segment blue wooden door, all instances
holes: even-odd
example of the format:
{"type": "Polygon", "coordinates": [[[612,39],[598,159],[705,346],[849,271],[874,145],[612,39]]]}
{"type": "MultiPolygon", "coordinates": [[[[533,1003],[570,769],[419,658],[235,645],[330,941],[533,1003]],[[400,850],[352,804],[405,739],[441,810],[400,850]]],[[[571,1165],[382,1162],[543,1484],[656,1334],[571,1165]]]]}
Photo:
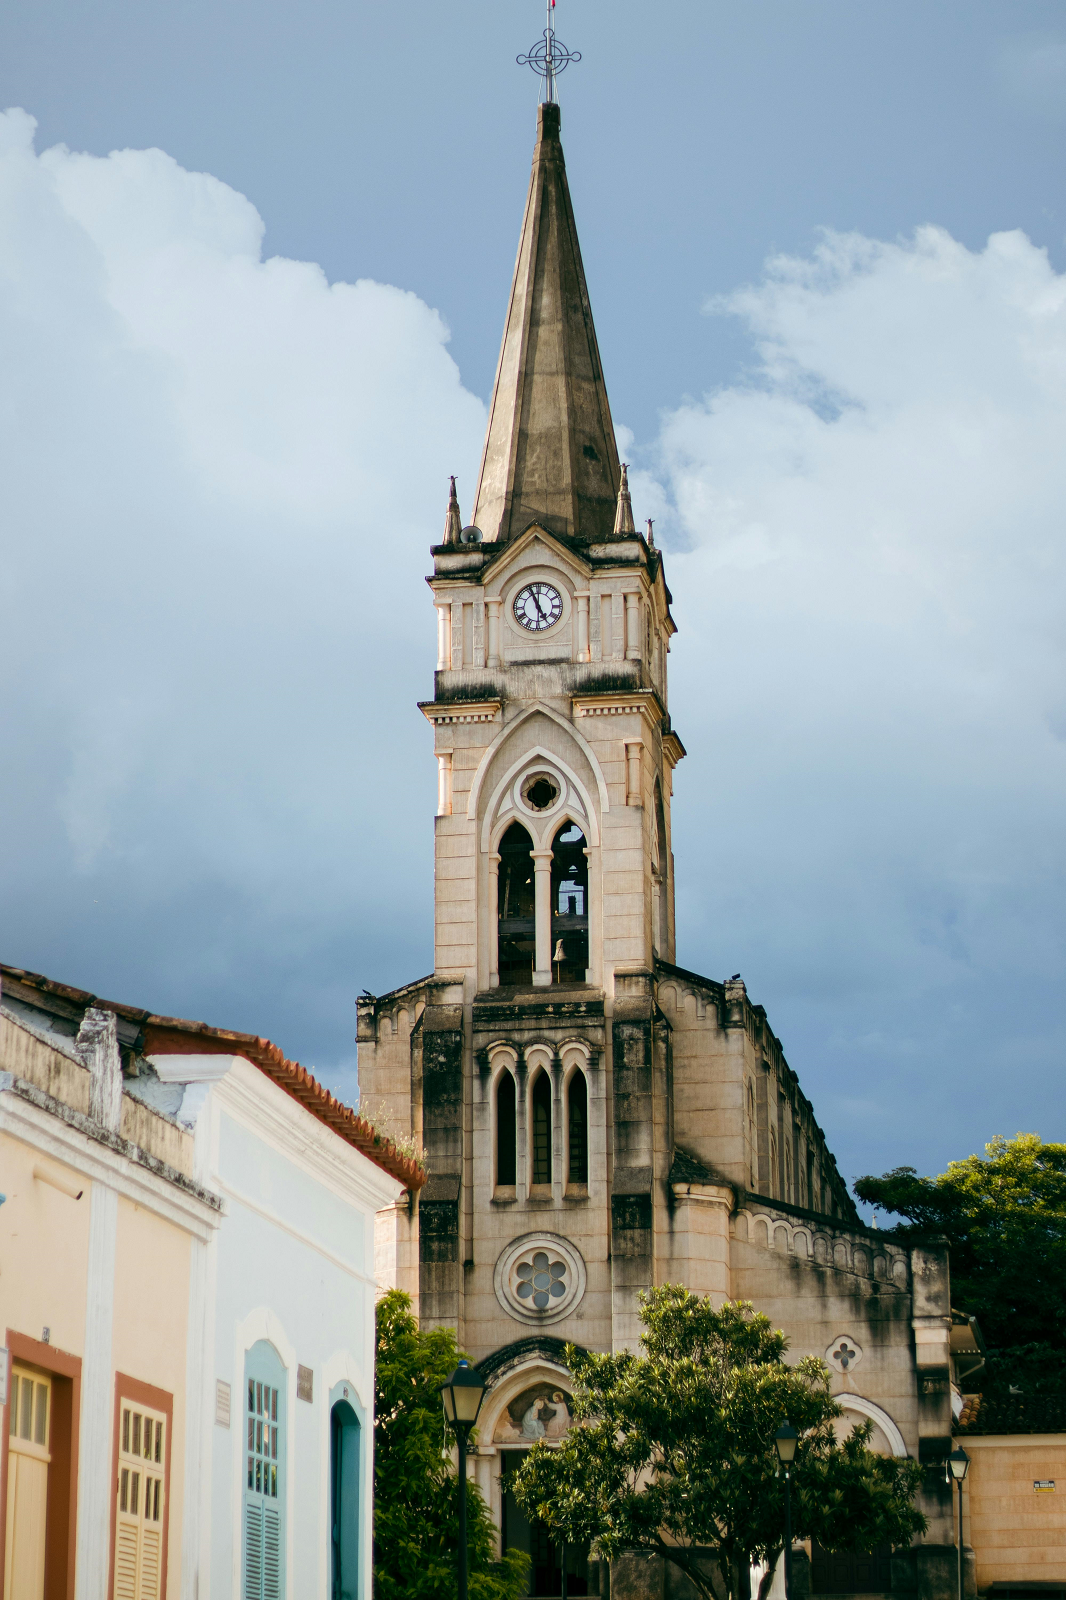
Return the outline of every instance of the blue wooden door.
{"type": "Polygon", "coordinates": [[[358,1558],[360,1501],[359,1488],[361,1467],[360,1450],[360,1425],[352,1407],[341,1399],[333,1405],[331,1413],[331,1506],[333,1562],[332,1600],[358,1600],[358,1558]]]}

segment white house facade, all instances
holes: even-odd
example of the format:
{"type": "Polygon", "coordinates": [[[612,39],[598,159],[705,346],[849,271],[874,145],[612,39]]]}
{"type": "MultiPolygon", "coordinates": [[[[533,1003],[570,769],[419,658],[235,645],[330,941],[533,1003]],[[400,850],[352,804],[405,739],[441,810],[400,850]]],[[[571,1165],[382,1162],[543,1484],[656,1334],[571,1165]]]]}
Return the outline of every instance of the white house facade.
{"type": "Polygon", "coordinates": [[[11,1411],[4,1417],[5,1544],[23,1563],[7,1562],[2,1600],[202,1600],[206,1596],[251,1600],[353,1600],[371,1595],[375,1216],[421,1182],[420,1170],[267,1041],[120,1007],[29,973],[4,968],[4,1035],[11,1062],[0,1087],[0,1131],[13,1146],[29,1117],[61,1131],[49,1147],[46,1191],[28,1154],[0,1210],[0,1304],[10,1373],[49,1393],[67,1383],[81,1423],[62,1438],[55,1406],[35,1437],[10,1445],[11,1411]],[[70,1259],[51,1273],[48,1240],[62,1205],[70,1259]],[[105,1078],[122,1120],[110,1127],[94,1118],[105,1078]],[[104,1045],[87,1055],[90,1036],[104,1045]]]}

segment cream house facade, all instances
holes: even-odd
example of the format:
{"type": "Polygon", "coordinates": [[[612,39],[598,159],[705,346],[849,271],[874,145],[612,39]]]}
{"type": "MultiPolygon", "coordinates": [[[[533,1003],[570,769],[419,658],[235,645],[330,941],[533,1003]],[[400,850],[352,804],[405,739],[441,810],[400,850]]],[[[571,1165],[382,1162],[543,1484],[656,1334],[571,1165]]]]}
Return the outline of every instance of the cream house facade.
{"type": "Polygon", "coordinates": [[[248,1600],[354,1600],[370,1596],[375,1216],[421,1182],[420,1170],[267,1041],[108,1002],[35,974],[0,968],[0,1406],[0,1600],[192,1600],[206,1596],[248,1600]]]}
{"type": "MultiPolygon", "coordinates": [[[[790,1335],[793,1353],[824,1356],[850,1417],[873,1419],[877,1448],[928,1462],[925,1539],[890,1561],[894,1587],[927,1596],[951,1593],[954,1569],[951,1504],[940,1464],[950,1447],[951,1324],[946,1256],[938,1251],[904,1251],[862,1223],[780,1042],[740,977],[712,980],[677,963],[671,813],[675,773],[686,751],[670,718],[668,663],[675,630],[662,552],[635,525],[625,467],[619,462],[563,161],[558,105],[543,105],[472,521],[464,530],[453,483],[442,542],[432,548],[438,653],[433,696],[420,707],[432,728],[438,769],[435,863],[435,968],[431,976],[359,1004],[360,1087],[390,1125],[423,1141],[430,1176],[416,1203],[392,1208],[379,1217],[379,1269],[412,1294],[424,1324],[451,1326],[489,1382],[474,1468],[507,1543],[531,1549],[534,1593],[559,1593],[552,1554],[508,1500],[507,1473],[534,1438],[557,1436],[569,1423],[564,1341],[602,1350],[632,1347],[639,1336],[638,1291],[671,1280],[716,1298],[750,1299],[790,1335]]],[[[614,1572],[614,1593],[662,1595],[663,1572],[652,1564],[614,1572]]],[[[603,1592],[607,1575],[577,1564],[568,1592],[603,1592]]]]}

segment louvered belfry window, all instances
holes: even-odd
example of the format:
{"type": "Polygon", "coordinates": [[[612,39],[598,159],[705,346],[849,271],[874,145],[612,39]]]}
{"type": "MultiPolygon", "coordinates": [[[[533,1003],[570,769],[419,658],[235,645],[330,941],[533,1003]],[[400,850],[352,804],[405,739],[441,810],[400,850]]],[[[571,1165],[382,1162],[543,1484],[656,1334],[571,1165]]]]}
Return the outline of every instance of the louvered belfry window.
{"type": "Polygon", "coordinates": [[[284,1569],[285,1393],[284,1370],[273,1347],[263,1340],[248,1353],[244,1394],[244,1539],[242,1600],[280,1600],[284,1593],[284,1569]]]}
{"type": "Polygon", "coordinates": [[[166,1513],[165,1495],[166,1415],[124,1398],[120,1402],[119,1458],[116,1487],[115,1558],[114,1600],[161,1600],[163,1539],[166,1513]]]}

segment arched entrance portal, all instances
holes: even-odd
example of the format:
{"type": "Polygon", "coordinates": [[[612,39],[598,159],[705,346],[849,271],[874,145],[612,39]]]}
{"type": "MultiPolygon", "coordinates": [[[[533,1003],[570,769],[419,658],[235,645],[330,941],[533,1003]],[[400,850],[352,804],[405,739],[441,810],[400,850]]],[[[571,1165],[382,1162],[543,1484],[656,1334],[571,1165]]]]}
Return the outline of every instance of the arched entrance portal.
{"type": "Polygon", "coordinates": [[[588,1546],[557,1545],[542,1522],[529,1520],[519,1506],[510,1486],[531,1445],[541,1439],[551,1441],[561,1439],[571,1424],[571,1396],[557,1381],[537,1381],[518,1391],[501,1409],[493,1430],[493,1442],[500,1451],[501,1475],[501,1549],[519,1549],[530,1556],[529,1596],[544,1600],[553,1600],[563,1594],[563,1573],[565,1564],[567,1596],[581,1597],[589,1595],[588,1546]]]}

